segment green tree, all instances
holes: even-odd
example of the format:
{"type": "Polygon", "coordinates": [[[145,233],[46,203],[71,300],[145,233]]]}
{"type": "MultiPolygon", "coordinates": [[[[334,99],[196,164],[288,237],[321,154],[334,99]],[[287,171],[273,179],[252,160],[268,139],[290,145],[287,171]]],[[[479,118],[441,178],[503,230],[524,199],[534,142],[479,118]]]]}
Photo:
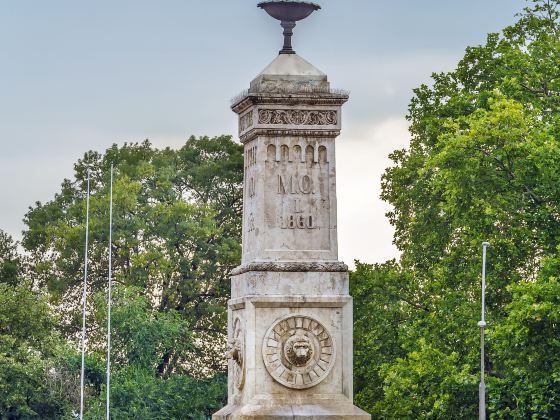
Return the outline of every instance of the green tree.
{"type": "MultiPolygon", "coordinates": [[[[166,376],[187,366],[192,374],[206,376],[225,369],[223,350],[225,342],[226,303],[229,293],[228,273],[238,263],[240,256],[243,163],[242,146],[233,142],[230,136],[190,138],[180,150],[156,150],[148,142],[111,147],[103,154],[88,152],[75,166],[75,179],[64,181],[60,192],[49,203],[37,203],[24,218],[28,228],[24,233],[23,245],[30,255],[32,275],[39,285],[47,289],[62,320],[62,331],[66,337],[75,337],[81,325],[81,295],[84,247],[86,182],[88,168],[91,174],[89,295],[106,289],[108,260],[108,189],[110,164],[115,165],[114,198],[113,261],[115,282],[122,285],[139,287],[154,310],[161,312],[176,311],[188,324],[195,345],[181,350],[169,348],[162,354],[158,369],[159,375],[166,376]]],[[[88,323],[93,331],[98,330],[101,319],[92,316],[88,323]]],[[[91,344],[93,348],[102,346],[103,340],[94,340],[91,344]]],[[[90,298],[90,314],[96,310],[90,298]]]]}
{"type": "MultiPolygon", "coordinates": [[[[516,284],[535,288],[534,282],[547,270],[549,279],[556,266],[545,263],[548,258],[556,258],[560,235],[560,86],[558,67],[560,60],[560,0],[536,0],[520,17],[518,22],[499,34],[490,34],[485,45],[468,49],[454,72],[433,74],[433,83],[416,89],[409,108],[412,139],[409,149],[395,151],[391,156],[395,164],[383,175],[382,198],[394,206],[388,217],[395,228],[395,242],[402,254],[399,266],[359,267],[353,278],[353,293],[371,298],[371,304],[357,307],[356,321],[377,347],[392,350],[373,362],[358,355],[357,364],[367,366],[357,379],[357,400],[376,415],[388,418],[452,418],[476,416],[479,349],[478,331],[480,282],[480,243],[489,240],[488,332],[491,336],[509,325],[510,330],[523,329],[525,320],[519,316],[523,303],[515,297],[521,293],[516,284]],[[377,305],[375,312],[391,331],[383,332],[367,310],[377,305]],[[395,338],[398,351],[383,341],[395,338]],[[368,377],[376,379],[369,385],[368,377]]],[[[501,334],[489,341],[486,360],[491,406],[490,415],[499,418],[554,418],[558,412],[558,400],[550,397],[557,389],[552,378],[557,377],[560,367],[554,358],[539,357],[540,364],[532,364],[530,359],[546,349],[533,347],[533,353],[514,353],[501,334]],[[515,363],[531,370],[531,374],[516,373],[509,368],[515,363]],[[510,391],[526,385],[532,390],[514,395],[510,391]],[[538,410],[520,409],[537,404],[538,410]]],[[[538,329],[539,339],[550,344],[559,341],[557,328],[538,329]]],[[[551,303],[551,312],[559,309],[551,303]]]]}
{"type": "MultiPolygon", "coordinates": [[[[225,375],[216,375],[210,379],[197,379],[188,374],[186,366],[177,366],[173,372],[162,376],[159,371],[162,355],[172,350],[180,354],[193,345],[189,322],[182,318],[179,311],[173,310],[162,312],[155,309],[148,302],[141,288],[119,286],[115,290],[112,311],[111,409],[112,417],[116,419],[205,419],[224,405],[227,394],[225,375]]],[[[104,417],[106,402],[106,386],[104,382],[98,389],[99,394],[90,399],[86,413],[86,418],[96,419],[104,417]]],[[[97,314],[100,318],[105,319],[106,305],[104,293],[99,293],[96,298],[97,314]]],[[[98,339],[105,339],[107,330],[103,328],[98,339]]],[[[105,359],[105,354],[100,351],[94,358],[105,359]]]]}
{"type": "Polygon", "coordinates": [[[498,369],[508,374],[496,378],[490,383],[491,389],[490,409],[500,418],[528,418],[551,419],[560,418],[560,252],[553,257],[548,257],[543,260],[541,268],[535,281],[525,281],[508,286],[513,296],[512,301],[506,306],[507,316],[492,332],[490,337],[495,353],[495,361],[498,369]]]}
{"type": "Polygon", "coordinates": [[[56,320],[52,315],[47,301],[31,290],[31,285],[27,282],[23,282],[19,285],[13,285],[0,282],[0,419],[24,419],[39,418],[46,419],[63,418],[71,403],[65,394],[59,392],[60,388],[50,386],[57,371],[57,360],[63,348],[63,340],[54,331],[56,320]]]}
{"type": "MultiPolygon", "coordinates": [[[[79,405],[79,377],[81,357],[78,353],[67,345],[67,340],[56,331],[59,320],[53,313],[45,294],[39,291],[34,283],[26,277],[25,258],[18,254],[17,243],[8,235],[0,231],[0,270],[3,276],[0,280],[0,419],[56,419],[73,418],[72,413],[79,405]]],[[[87,371],[86,392],[90,395],[92,389],[99,388],[99,370],[94,361],[87,358],[87,371]]]]}
{"type": "Polygon", "coordinates": [[[19,275],[21,274],[22,268],[22,262],[17,250],[17,243],[7,234],[4,231],[0,230],[0,283],[4,283],[13,285],[17,284],[19,275]]]}

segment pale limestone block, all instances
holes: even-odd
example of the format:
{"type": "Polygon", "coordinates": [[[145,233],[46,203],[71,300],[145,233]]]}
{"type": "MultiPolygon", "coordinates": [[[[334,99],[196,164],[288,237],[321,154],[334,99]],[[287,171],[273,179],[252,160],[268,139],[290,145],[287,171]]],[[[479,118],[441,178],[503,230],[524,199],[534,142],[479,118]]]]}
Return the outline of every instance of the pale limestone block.
{"type": "Polygon", "coordinates": [[[348,295],[349,284],[348,273],[336,272],[269,272],[251,272],[232,277],[231,281],[232,295],[232,299],[250,295],[264,296],[271,295],[333,296],[348,295]]]}

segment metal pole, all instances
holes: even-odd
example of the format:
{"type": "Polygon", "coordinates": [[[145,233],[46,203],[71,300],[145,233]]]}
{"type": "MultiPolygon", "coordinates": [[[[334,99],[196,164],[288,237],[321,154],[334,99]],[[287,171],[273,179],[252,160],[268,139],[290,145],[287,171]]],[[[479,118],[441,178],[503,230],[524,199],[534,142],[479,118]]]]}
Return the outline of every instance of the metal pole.
{"type": "Polygon", "coordinates": [[[480,328],[481,346],[481,357],[480,361],[481,367],[481,378],[479,388],[479,420],[486,420],[486,412],[485,389],[484,375],[485,371],[484,366],[485,352],[484,354],[485,332],[486,323],[485,320],[485,300],[486,278],[486,256],[487,248],[490,244],[487,242],[482,242],[483,252],[482,270],[481,307],[481,321],[477,324],[480,328]]]}
{"type": "Polygon", "coordinates": [[[80,420],[83,420],[84,400],[84,384],[85,362],[85,348],[86,326],[86,306],[87,286],[88,264],[88,252],[89,230],[89,211],[90,189],[90,170],[88,167],[87,174],[87,185],[86,208],[86,227],[85,246],[84,269],[83,294],[82,301],[83,299],[83,319],[81,343],[81,349],[82,353],[81,358],[81,371],[80,394],[80,420]]]}
{"type": "Polygon", "coordinates": [[[111,165],[110,184],[110,189],[109,230],[109,242],[108,255],[109,263],[108,286],[108,307],[107,330],[108,328],[107,337],[107,373],[106,396],[106,416],[107,420],[110,420],[110,360],[111,338],[111,297],[112,275],[112,238],[113,192],[113,165],[111,165]]]}

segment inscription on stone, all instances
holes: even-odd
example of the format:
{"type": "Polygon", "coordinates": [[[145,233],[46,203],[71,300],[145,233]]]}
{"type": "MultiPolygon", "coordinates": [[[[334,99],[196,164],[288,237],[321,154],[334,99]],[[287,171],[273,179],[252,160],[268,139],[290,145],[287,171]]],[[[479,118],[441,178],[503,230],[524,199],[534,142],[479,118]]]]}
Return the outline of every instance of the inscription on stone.
{"type": "Polygon", "coordinates": [[[278,194],[308,194],[315,193],[314,186],[312,178],[308,175],[297,176],[288,176],[280,174],[278,176],[278,194]]]}
{"type": "Polygon", "coordinates": [[[244,246],[249,249],[253,247],[255,239],[258,210],[257,205],[257,183],[259,175],[258,158],[258,149],[255,143],[250,143],[245,146],[244,157],[244,164],[245,169],[244,174],[244,210],[243,215],[244,221],[243,238],[244,246]]]}
{"type": "MultiPolygon", "coordinates": [[[[281,229],[315,229],[316,225],[314,215],[303,206],[301,198],[293,198],[293,213],[283,214],[281,218],[281,229]]],[[[298,176],[287,176],[278,174],[278,194],[283,195],[289,194],[294,195],[302,194],[303,195],[315,194],[313,179],[308,175],[298,176]]]]}
{"type": "Polygon", "coordinates": [[[248,232],[254,232],[255,230],[255,219],[253,214],[251,213],[249,214],[248,223],[248,232]]]}
{"type": "Polygon", "coordinates": [[[265,219],[269,231],[273,232],[278,229],[277,233],[271,233],[271,248],[281,252],[303,250],[308,250],[308,244],[312,242],[315,250],[321,251],[330,249],[330,225],[329,186],[330,176],[327,152],[326,146],[316,142],[301,142],[295,140],[286,144],[271,144],[267,146],[265,191],[266,199],[265,219]]]}
{"type": "Polygon", "coordinates": [[[248,148],[245,151],[245,158],[244,160],[245,164],[245,168],[248,168],[254,166],[257,162],[257,148],[258,147],[255,146],[248,148]]]}
{"type": "Polygon", "coordinates": [[[249,177],[247,182],[248,194],[249,198],[253,198],[256,194],[256,191],[255,180],[253,177],[249,177]]]}
{"type": "Polygon", "coordinates": [[[256,193],[256,186],[254,174],[252,168],[256,165],[257,161],[257,146],[248,148],[245,152],[245,177],[246,195],[249,199],[255,197],[256,193]]]}

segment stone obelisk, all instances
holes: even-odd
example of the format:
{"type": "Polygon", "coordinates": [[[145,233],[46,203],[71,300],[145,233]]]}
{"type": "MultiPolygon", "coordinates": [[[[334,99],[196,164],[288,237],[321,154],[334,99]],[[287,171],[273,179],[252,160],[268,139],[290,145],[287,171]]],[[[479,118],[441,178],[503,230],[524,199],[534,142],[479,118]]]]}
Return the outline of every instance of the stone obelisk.
{"type": "Polygon", "coordinates": [[[244,190],[242,264],[233,271],[228,312],[229,360],[228,405],[213,416],[213,420],[273,419],[370,419],[369,415],[353,405],[353,325],[347,266],[338,261],[335,141],[341,130],[341,107],[348,99],[347,93],[331,89],[327,76],[294,52],[291,46],[291,36],[296,23],[321,7],[312,3],[280,0],[260,3],[260,7],[280,21],[284,31],[284,46],[277,58],[251,82],[249,90],[234,101],[232,108],[239,116],[239,135],[244,147],[244,190]]]}

